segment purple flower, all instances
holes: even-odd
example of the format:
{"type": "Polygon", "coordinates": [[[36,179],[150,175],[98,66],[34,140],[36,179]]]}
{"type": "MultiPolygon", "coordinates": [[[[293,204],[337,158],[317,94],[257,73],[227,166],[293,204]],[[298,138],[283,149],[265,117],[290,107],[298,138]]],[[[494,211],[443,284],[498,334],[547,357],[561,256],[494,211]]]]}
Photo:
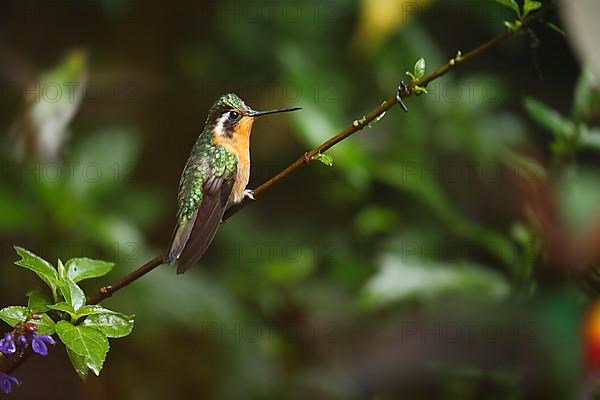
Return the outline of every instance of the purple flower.
{"type": "Polygon", "coordinates": [[[24,335],[19,335],[17,338],[17,343],[18,343],[20,347],[27,347],[29,343],[27,337],[24,335]]]}
{"type": "Polygon", "coordinates": [[[6,355],[10,355],[16,352],[16,348],[13,335],[10,333],[6,333],[2,339],[0,339],[0,352],[1,352],[6,355]]]}
{"type": "Polygon", "coordinates": [[[3,373],[0,373],[0,390],[2,390],[5,394],[11,393],[13,384],[20,385],[21,383],[19,380],[13,377],[3,373]]]}
{"type": "Polygon", "coordinates": [[[44,335],[32,334],[32,338],[31,342],[33,351],[38,354],[44,356],[48,354],[47,344],[53,345],[57,342],[49,335],[44,335]]]}

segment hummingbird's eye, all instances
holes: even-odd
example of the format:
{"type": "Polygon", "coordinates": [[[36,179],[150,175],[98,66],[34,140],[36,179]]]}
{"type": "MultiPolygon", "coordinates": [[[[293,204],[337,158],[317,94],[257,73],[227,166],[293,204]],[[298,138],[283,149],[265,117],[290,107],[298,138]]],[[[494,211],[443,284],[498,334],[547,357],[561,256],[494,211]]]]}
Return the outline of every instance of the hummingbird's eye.
{"type": "Polygon", "coordinates": [[[238,112],[234,111],[230,111],[228,114],[228,118],[232,121],[236,121],[240,118],[240,114],[238,112]]]}

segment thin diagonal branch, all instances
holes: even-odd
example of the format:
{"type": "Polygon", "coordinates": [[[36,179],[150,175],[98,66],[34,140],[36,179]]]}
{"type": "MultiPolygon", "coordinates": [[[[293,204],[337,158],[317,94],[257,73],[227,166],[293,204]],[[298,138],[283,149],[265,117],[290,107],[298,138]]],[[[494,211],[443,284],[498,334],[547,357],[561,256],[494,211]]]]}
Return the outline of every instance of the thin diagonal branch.
{"type": "MultiPolygon", "coordinates": [[[[384,113],[398,103],[396,94],[386,100],[379,106],[364,116],[360,119],[353,121],[351,125],[328,140],[315,148],[307,152],[290,165],[254,190],[254,198],[281,181],[297,169],[306,164],[315,156],[328,150],[333,146],[360,131],[384,113]]],[[[445,64],[430,74],[411,84],[406,86],[406,90],[403,91],[402,98],[406,98],[415,93],[415,86],[425,87],[431,82],[441,77],[460,64],[473,59],[504,42],[507,39],[515,35],[516,31],[508,30],[503,33],[496,36],[463,55],[461,54],[451,59],[445,64]]],[[[228,209],[223,219],[226,220],[253,201],[246,199],[243,202],[228,209]]],[[[548,8],[530,16],[523,24],[523,27],[528,27],[534,22],[545,16],[552,8],[548,8]]]]}
{"type": "MultiPolygon", "coordinates": [[[[363,129],[399,102],[395,93],[393,96],[384,101],[381,105],[359,119],[355,120],[346,128],[320,145],[305,153],[287,167],[254,190],[254,198],[259,197],[264,192],[280,182],[301,167],[308,164],[316,154],[325,152],[337,144],[363,129]]],[[[513,30],[507,30],[463,55],[458,55],[430,74],[417,81],[407,85],[402,94],[403,99],[413,95],[415,86],[425,87],[432,81],[441,77],[460,64],[477,57],[498,45],[515,34],[513,30]]],[[[112,285],[104,287],[94,296],[90,300],[90,304],[95,304],[109,297],[117,291],[138,279],[155,268],[163,264],[164,255],[160,255],[136,270],[125,276],[112,285]]],[[[242,202],[229,208],[224,215],[223,221],[227,220],[247,205],[255,201],[246,199],[242,202]]],[[[523,27],[529,26],[533,22],[543,17],[551,9],[549,8],[530,16],[524,23],[523,27]]]]}

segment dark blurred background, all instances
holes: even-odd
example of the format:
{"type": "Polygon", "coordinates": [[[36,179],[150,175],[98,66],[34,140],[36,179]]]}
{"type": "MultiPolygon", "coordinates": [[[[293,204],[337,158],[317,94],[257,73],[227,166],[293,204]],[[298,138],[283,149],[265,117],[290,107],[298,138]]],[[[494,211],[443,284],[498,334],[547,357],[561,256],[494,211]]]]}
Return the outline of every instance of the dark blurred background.
{"type": "MultiPolygon", "coordinates": [[[[31,358],[13,374],[23,381],[12,398],[157,399],[191,397],[213,399],[261,398],[566,399],[582,392],[588,375],[583,358],[584,316],[590,301],[584,276],[597,260],[598,150],[597,111],[577,104],[589,86],[567,38],[541,24],[431,83],[428,94],[407,100],[409,114],[392,108],[383,119],[332,149],[333,167],[315,161],[269,191],[222,226],[202,264],[181,277],[165,265],[116,295],[105,304],[136,315],[136,328],[129,338],[114,340],[102,375],[80,382],[61,348],[47,358],[31,358]],[[545,107],[555,108],[567,120],[551,125],[545,107]],[[571,135],[584,124],[585,133],[571,135]]],[[[114,0],[54,1],[0,1],[0,252],[1,258],[0,305],[24,304],[26,291],[40,284],[31,273],[14,267],[13,245],[23,246],[53,262],[81,255],[118,263],[108,279],[83,285],[91,292],[145,263],[166,248],[174,222],[179,176],[212,102],[221,94],[234,91],[256,110],[299,105],[303,111],[259,120],[253,127],[251,189],[388,98],[421,56],[430,71],[506,29],[502,22],[515,18],[497,2],[369,0],[355,1],[153,1],[114,0]]],[[[545,19],[565,28],[557,12],[545,19]]]]}

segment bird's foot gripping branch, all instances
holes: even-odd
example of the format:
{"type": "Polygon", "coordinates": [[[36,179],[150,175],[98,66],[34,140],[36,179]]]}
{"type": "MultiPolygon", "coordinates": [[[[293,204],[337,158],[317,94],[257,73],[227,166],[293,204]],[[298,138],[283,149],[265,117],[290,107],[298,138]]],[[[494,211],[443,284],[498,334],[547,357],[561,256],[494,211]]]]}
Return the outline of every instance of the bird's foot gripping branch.
{"type": "Polygon", "coordinates": [[[85,258],[74,258],[64,263],[59,259],[56,266],[29,251],[19,247],[14,247],[21,259],[14,264],[32,271],[48,286],[50,298],[38,291],[29,292],[27,306],[10,306],[0,310],[0,318],[14,329],[10,332],[5,333],[0,341],[0,370],[6,372],[0,373],[0,389],[6,393],[11,392],[13,386],[21,383],[8,373],[17,365],[14,360],[22,360],[26,354],[36,353],[43,356],[48,355],[48,345],[54,345],[55,341],[51,335],[55,334],[65,346],[67,353],[78,375],[84,380],[90,371],[99,376],[109,349],[109,338],[120,338],[130,334],[134,323],[133,316],[124,314],[93,304],[86,304],[86,295],[78,284],[83,280],[105,276],[114,267],[113,263],[85,258]],[[11,365],[7,368],[2,368],[3,364],[11,365]]]}

